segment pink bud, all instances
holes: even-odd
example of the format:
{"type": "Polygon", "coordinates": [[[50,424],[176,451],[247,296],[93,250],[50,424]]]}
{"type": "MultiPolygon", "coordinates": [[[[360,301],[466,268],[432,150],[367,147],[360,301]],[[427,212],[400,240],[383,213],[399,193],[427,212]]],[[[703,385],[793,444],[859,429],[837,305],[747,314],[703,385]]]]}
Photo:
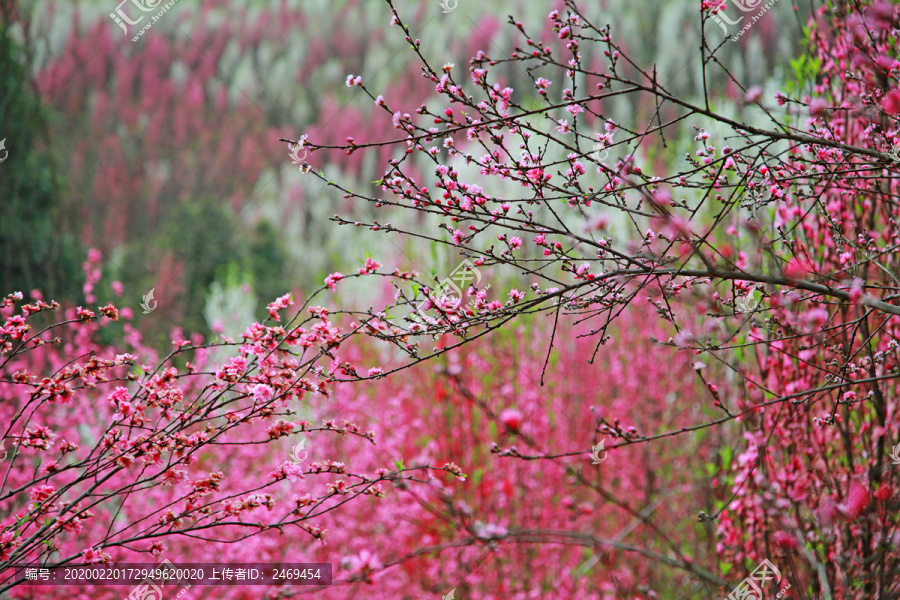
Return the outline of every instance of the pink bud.
{"type": "Polygon", "coordinates": [[[515,409],[505,409],[500,415],[500,420],[511,432],[519,432],[523,417],[521,412],[515,409]]]}

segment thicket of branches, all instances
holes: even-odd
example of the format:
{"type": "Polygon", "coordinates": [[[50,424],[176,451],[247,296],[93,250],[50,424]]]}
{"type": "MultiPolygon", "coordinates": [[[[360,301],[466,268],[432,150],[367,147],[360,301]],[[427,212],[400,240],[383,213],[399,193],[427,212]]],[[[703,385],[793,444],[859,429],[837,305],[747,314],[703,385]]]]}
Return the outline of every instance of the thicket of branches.
{"type": "MultiPolygon", "coordinates": [[[[900,63],[897,54],[900,7],[887,2],[830,4],[814,11],[804,57],[809,91],[765,97],[758,88],[744,86],[716,56],[729,42],[709,20],[723,7],[703,2],[701,60],[706,76],[727,77],[756,116],[752,126],[718,110],[710,96],[692,100],[671,94],[652,69],[635,63],[608,29],[587,19],[573,0],[547,18],[560,50],[510,18],[524,41],[507,56],[479,52],[468,65],[434,64],[407,38],[437,96],[429,105],[403,109],[389,91],[379,94],[351,74],[346,85],[361,87],[393,123],[397,138],[326,146],[304,137],[291,143],[311,152],[340,149],[350,154],[391,147],[394,153],[374,191],[352,191],[308,164],[301,167],[374,215],[382,208],[417,211],[423,227],[401,231],[385,219],[349,220],[335,214],[334,223],[450,246],[465,266],[451,274],[419,274],[408,263],[386,268],[372,256],[353,274],[334,273],[305,301],[285,296],[269,305],[270,320],[250,325],[241,340],[176,339],[173,354],[158,358],[130,331],[127,353],[92,342],[99,324],[120,318],[116,307],[67,309],[62,324],[47,319],[59,306],[14,294],[5,298],[0,343],[5,444],[12,454],[4,469],[0,571],[15,563],[108,562],[138,551],[159,555],[208,541],[228,543],[299,531],[314,541],[328,539],[322,523],[368,497],[438,486],[434,502],[415,501],[453,526],[431,547],[412,534],[395,560],[382,562],[362,551],[346,565],[356,583],[452,548],[499,554],[505,547],[610,549],[634,557],[606,586],[578,575],[580,553],[572,553],[539,571],[506,562],[502,581],[482,575],[470,589],[507,597],[548,588],[564,569],[560,593],[629,597],[672,592],[671,571],[713,596],[729,590],[766,558],[779,566],[802,597],[898,598],[898,528],[892,448],[898,441],[897,408],[897,174],[900,63]],[[556,483],[609,502],[614,495],[586,458],[591,443],[604,439],[611,458],[632,457],[621,469],[652,473],[657,467],[641,449],[671,444],[667,456],[677,463],[677,447],[700,433],[721,446],[702,451],[714,463],[706,481],[712,497],[682,499],[679,510],[698,508],[700,539],[680,527],[672,537],[649,514],[619,500],[617,506],[643,526],[647,544],[626,544],[610,535],[588,534],[554,493],[538,500],[552,527],[477,522],[466,507],[450,500],[444,473],[461,478],[468,465],[427,461],[376,468],[364,449],[352,451],[361,467],[339,461],[271,461],[270,447],[300,432],[351,438],[363,449],[374,440],[365,423],[297,418],[345,391],[429,360],[448,361],[444,391],[505,427],[505,437],[489,449],[498,472],[513,479],[506,462],[528,464],[530,493],[537,494],[542,471],[557,473],[556,483]],[[609,368],[612,395],[632,385],[632,395],[591,412],[590,439],[559,436],[561,426],[541,417],[541,393],[520,393],[519,409],[499,412],[461,377],[454,349],[476,349],[521,320],[541,321],[530,341],[540,342],[535,377],[518,382],[524,390],[564,372],[594,382],[609,368]],[[704,408],[663,413],[647,430],[631,425],[643,382],[681,364],[696,376],[695,387],[680,382],[674,402],[704,408]],[[353,277],[391,284],[393,299],[380,309],[328,311],[326,297],[353,277]],[[627,124],[604,115],[604,101],[621,95],[648,109],[627,124]],[[529,74],[535,90],[512,90],[491,73],[507,62],[529,74]],[[676,143],[689,130],[695,145],[683,160],[656,161],[657,149],[676,143]],[[504,274],[522,285],[500,291],[486,274],[504,274]],[[617,367],[604,352],[613,347],[623,355],[617,367]],[[631,352],[613,338],[635,337],[631,352]],[[305,488],[292,497],[285,481],[305,488]],[[212,349],[231,353],[213,361],[212,349]]],[[[85,263],[87,294],[99,278],[96,254],[85,263]]],[[[366,408],[372,420],[398,409],[385,401],[366,408]]],[[[405,32],[403,11],[388,1],[394,26],[405,32]]],[[[661,490],[650,480],[647,497],[661,490]]]]}

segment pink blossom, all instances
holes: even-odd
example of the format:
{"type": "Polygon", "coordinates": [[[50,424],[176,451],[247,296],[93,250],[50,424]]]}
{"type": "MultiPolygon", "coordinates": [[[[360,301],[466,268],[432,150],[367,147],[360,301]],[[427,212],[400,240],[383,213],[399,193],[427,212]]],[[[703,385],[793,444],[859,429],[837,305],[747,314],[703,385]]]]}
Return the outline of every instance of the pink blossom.
{"type": "Polygon", "coordinates": [[[374,272],[383,265],[370,257],[366,257],[364,262],[364,266],[357,271],[361,274],[370,274],[374,272]]]}
{"type": "Polygon", "coordinates": [[[892,70],[898,66],[898,59],[882,54],[876,58],[875,62],[878,67],[885,70],[892,70]]]}
{"type": "Polygon", "coordinates": [[[327,276],[324,281],[327,286],[329,287],[332,292],[336,291],[336,283],[343,279],[343,275],[339,272],[334,272],[327,276]]]}
{"type": "Polygon", "coordinates": [[[753,86],[748,88],[746,92],[744,97],[744,101],[748,103],[756,103],[761,98],[763,90],[760,86],[753,86]]]}
{"type": "Polygon", "coordinates": [[[90,548],[82,551],[82,559],[85,564],[106,563],[111,560],[111,556],[107,553],[102,551],[98,548],[90,548]]]}
{"type": "Polygon", "coordinates": [[[844,502],[838,505],[838,510],[846,520],[851,521],[855,520],[860,517],[868,506],[870,498],[868,489],[856,480],[853,480],[850,485],[848,493],[844,502]]]}
{"type": "Polygon", "coordinates": [[[900,112],[900,90],[892,90],[886,94],[882,100],[882,107],[885,111],[887,113],[892,116],[897,116],[900,112]]]}
{"type": "Polygon", "coordinates": [[[265,403],[269,402],[274,396],[274,390],[268,385],[259,383],[250,388],[251,393],[256,402],[265,403]]]}
{"type": "Polygon", "coordinates": [[[821,98],[814,98],[810,103],[809,107],[810,115],[814,117],[821,117],[826,114],[826,110],[829,106],[828,102],[821,98]]]}
{"type": "Polygon", "coordinates": [[[772,538],[776,545],[784,549],[791,550],[797,550],[799,547],[799,543],[796,537],[783,530],[774,531],[772,538]]]}
{"type": "Polygon", "coordinates": [[[39,504],[50,498],[56,491],[55,487],[49,484],[43,484],[30,490],[30,495],[31,501],[39,504]]]}
{"type": "Polygon", "coordinates": [[[515,432],[519,431],[522,423],[523,417],[522,413],[516,409],[506,409],[501,412],[499,419],[501,423],[511,431],[515,432]]]}
{"type": "Polygon", "coordinates": [[[278,311],[294,304],[289,293],[280,297],[273,302],[267,305],[267,310],[271,318],[272,318],[276,321],[280,321],[280,317],[278,311]]]}

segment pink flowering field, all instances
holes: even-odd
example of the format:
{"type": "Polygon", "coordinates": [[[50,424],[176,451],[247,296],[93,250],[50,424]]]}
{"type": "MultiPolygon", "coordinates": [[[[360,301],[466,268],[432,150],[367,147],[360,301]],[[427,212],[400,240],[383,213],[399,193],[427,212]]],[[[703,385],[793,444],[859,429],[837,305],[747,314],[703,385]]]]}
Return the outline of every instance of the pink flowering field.
{"type": "Polygon", "coordinates": [[[90,600],[361,598],[472,600],[899,599],[900,591],[900,273],[900,4],[886,0],[676,0],[650,5],[622,0],[476,3],[471,0],[124,0],[2,2],[0,16],[0,598],[90,600]],[[255,580],[250,564],[277,580],[255,580]],[[229,573],[216,583],[198,571],[229,573]]]}

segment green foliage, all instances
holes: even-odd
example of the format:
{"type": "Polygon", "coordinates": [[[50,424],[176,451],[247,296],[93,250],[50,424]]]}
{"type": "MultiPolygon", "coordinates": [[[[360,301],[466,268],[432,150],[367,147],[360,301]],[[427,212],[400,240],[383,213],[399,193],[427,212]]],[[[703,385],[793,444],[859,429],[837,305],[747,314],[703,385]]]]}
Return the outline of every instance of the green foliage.
{"type": "Polygon", "coordinates": [[[19,290],[26,294],[38,287],[48,298],[77,300],[82,277],[79,266],[86,252],[77,242],[78,220],[65,205],[61,186],[54,167],[46,126],[48,115],[27,77],[26,50],[15,40],[18,23],[4,15],[0,20],[0,128],[0,140],[5,139],[6,152],[0,152],[6,159],[0,166],[0,199],[3,215],[0,219],[0,282],[3,294],[19,290]]]}
{"type": "MultiPolygon", "coordinates": [[[[117,257],[104,266],[104,280],[98,287],[101,301],[114,300],[118,305],[121,301],[111,296],[108,283],[116,279],[127,282],[130,296],[138,297],[152,288],[156,288],[157,295],[171,300],[174,293],[178,305],[186,309],[180,314],[169,312],[166,305],[146,316],[136,309],[135,318],[144,320],[142,327],[149,334],[147,342],[162,348],[168,348],[168,336],[172,326],[180,326],[187,332],[200,332],[208,337],[211,332],[203,311],[214,282],[231,289],[246,284],[254,295],[249,305],[259,307],[290,291],[292,283],[284,277],[288,260],[285,250],[273,226],[267,221],[260,221],[252,228],[233,216],[228,207],[210,197],[189,199],[176,207],[161,228],[161,233],[154,230],[130,241],[117,257]]],[[[265,318],[257,309],[254,318],[265,318]]]]}
{"type": "Polygon", "coordinates": [[[797,58],[791,59],[790,63],[794,76],[787,79],[785,86],[787,94],[793,96],[802,94],[809,84],[814,83],[820,70],[820,60],[804,54],[800,54],[797,58]]]}

